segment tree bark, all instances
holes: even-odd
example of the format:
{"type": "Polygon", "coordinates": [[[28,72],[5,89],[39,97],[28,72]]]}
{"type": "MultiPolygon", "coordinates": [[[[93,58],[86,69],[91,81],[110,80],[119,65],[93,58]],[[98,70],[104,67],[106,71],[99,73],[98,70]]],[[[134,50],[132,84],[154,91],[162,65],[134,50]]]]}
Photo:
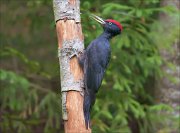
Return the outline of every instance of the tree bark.
{"type": "MultiPolygon", "coordinates": [[[[172,44],[172,51],[170,51],[166,49],[161,49],[161,55],[166,62],[169,62],[173,64],[175,68],[176,69],[173,69],[164,64],[162,67],[163,71],[169,75],[170,76],[175,77],[173,78],[177,80],[177,83],[172,83],[174,82],[170,81],[168,77],[163,77],[161,81],[158,84],[156,95],[157,99],[157,101],[171,105],[173,108],[177,108],[180,104],[180,84],[179,77],[180,71],[179,73],[180,67],[180,60],[179,62],[180,56],[179,54],[180,50],[180,40],[177,38],[178,39],[174,40],[174,44],[172,44]]],[[[172,26],[176,25],[177,21],[176,21],[170,16],[166,14],[162,13],[160,15],[160,20],[162,24],[162,26],[164,26],[165,31],[163,32],[171,33],[169,30],[170,30],[172,26]],[[167,28],[168,26],[168,29],[167,28]]],[[[162,0],[161,2],[161,6],[165,6],[170,5],[180,9],[178,0],[162,0]]],[[[177,109],[174,113],[177,115],[179,115],[179,111],[177,109]]]]}
{"type": "MultiPolygon", "coordinates": [[[[67,113],[67,118],[64,119],[64,124],[65,132],[68,133],[90,133],[91,131],[90,129],[86,130],[83,109],[83,97],[78,88],[72,89],[74,88],[69,87],[66,91],[62,90],[62,93],[66,92],[66,101],[65,105],[67,113]]],[[[59,19],[56,23],[56,28],[58,40],[58,46],[60,51],[61,51],[68,48],[68,49],[72,48],[72,50],[77,48],[72,47],[76,45],[71,43],[69,46],[65,46],[65,42],[73,42],[73,40],[78,40],[81,42],[83,42],[83,35],[80,22],[77,22],[77,21],[65,16],[64,18],[59,19]]],[[[60,58],[60,63],[61,69],[60,74],[61,72],[61,89],[63,88],[62,84],[68,81],[69,76],[70,74],[73,78],[73,82],[76,83],[81,84],[77,81],[83,80],[83,72],[78,63],[78,60],[76,55],[69,58],[68,52],[66,52],[65,57],[64,57],[60,58]],[[67,62],[67,61],[69,62],[67,67],[68,68],[62,68],[67,62]],[[63,61],[63,59],[61,58],[65,58],[70,60],[63,61]],[[70,71],[65,72],[66,70],[67,69],[70,71]]],[[[75,9],[74,8],[73,6],[79,6],[79,4],[78,0],[65,0],[66,2],[66,6],[72,8],[73,11],[80,8],[79,7],[75,7],[75,9]]],[[[60,0],[55,0],[54,4],[58,1],[59,6],[63,6],[60,4],[64,3],[60,0]]],[[[66,9],[68,13],[68,11],[70,9],[66,9]]],[[[72,84],[70,83],[65,83],[68,84],[72,84]]],[[[83,43],[82,44],[79,45],[83,45],[83,43]]],[[[82,85],[77,85],[80,86],[82,85]]]]}
{"type": "MultiPolygon", "coordinates": [[[[178,37],[175,39],[173,44],[171,45],[172,47],[172,51],[171,51],[168,49],[161,49],[160,51],[161,55],[165,61],[173,64],[174,65],[174,69],[171,68],[165,64],[162,67],[162,69],[168,76],[164,76],[161,80],[157,82],[157,86],[155,95],[156,97],[157,103],[164,103],[169,105],[175,110],[170,114],[168,112],[168,115],[173,115],[175,117],[180,117],[180,110],[176,108],[179,107],[180,103],[180,82],[179,78],[180,74],[180,53],[179,55],[180,49],[180,41],[178,37]],[[176,78],[177,83],[172,82],[169,78],[169,76],[173,77],[175,80],[176,78]]],[[[160,16],[160,22],[164,29],[164,33],[172,34],[171,33],[171,27],[179,25],[177,23],[177,19],[164,13],[161,13],[160,16]]],[[[161,2],[161,6],[166,6],[170,5],[180,9],[178,0],[162,0],[161,2]]],[[[168,127],[171,131],[168,132],[175,133],[179,131],[178,127],[176,130],[173,125],[176,122],[170,118],[168,127]]]]}

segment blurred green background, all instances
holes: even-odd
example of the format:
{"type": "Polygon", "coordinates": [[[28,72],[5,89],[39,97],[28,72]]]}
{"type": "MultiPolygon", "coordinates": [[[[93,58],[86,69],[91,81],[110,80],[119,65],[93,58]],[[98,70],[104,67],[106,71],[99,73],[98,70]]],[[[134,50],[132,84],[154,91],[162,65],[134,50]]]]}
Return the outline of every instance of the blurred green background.
{"type": "MultiPolygon", "coordinates": [[[[104,18],[112,18],[122,23],[124,29],[121,35],[114,38],[111,41],[112,54],[110,64],[97,97],[96,103],[91,113],[92,125],[92,132],[97,133],[178,133],[179,129],[178,106],[173,106],[168,102],[162,102],[160,95],[166,99],[165,95],[155,92],[162,89],[159,85],[164,77],[168,77],[168,83],[176,86],[179,82],[174,76],[163,70],[164,64],[168,70],[175,71],[177,64],[165,59],[162,51],[167,51],[176,57],[178,51],[174,51],[179,48],[179,1],[173,0],[100,0],[81,0],[81,17],[86,46],[102,32],[101,26],[96,22],[88,18],[88,13],[93,13],[104,18]],[[175,42],[178,42],[178,48],[173,47],[175,42]]],[[[61,104],[59,66],[57,51],[57,41],[52,2],[51,0],[0,0],[0,57],[1,61],[0,68],[0,132],[5,133],[59,133],[64,132],[61,109],[61,104]]]]}

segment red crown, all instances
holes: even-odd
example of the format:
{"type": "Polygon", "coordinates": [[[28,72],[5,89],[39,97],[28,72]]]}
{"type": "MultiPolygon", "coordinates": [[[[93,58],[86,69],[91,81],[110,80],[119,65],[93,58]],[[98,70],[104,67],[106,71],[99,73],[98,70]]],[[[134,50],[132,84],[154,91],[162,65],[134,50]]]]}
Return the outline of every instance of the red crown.
{"type": "Polygon", "coordinates": [[[120,29],[122,32],[123,28],[122,25],[117,21],[112,19],[108,19],[104,21],[109,22],[111,22],[117,25],[120,29]]]}

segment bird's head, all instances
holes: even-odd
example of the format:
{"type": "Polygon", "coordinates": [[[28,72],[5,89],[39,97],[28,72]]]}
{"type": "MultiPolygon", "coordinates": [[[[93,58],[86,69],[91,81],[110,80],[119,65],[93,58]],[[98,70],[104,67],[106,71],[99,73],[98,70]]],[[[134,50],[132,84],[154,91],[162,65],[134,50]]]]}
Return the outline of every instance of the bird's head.
{"type": "Polygon", "coordinates": [[[117,21],[112,19],[103,20],[103,19],[95,15],[92,15],[91,18],[92,18],[98,22],[103,26],[104,31],[109,33],[113,35],[114,36],[115,36],[121,33],[123,29],[122,25],[117,21]]]}

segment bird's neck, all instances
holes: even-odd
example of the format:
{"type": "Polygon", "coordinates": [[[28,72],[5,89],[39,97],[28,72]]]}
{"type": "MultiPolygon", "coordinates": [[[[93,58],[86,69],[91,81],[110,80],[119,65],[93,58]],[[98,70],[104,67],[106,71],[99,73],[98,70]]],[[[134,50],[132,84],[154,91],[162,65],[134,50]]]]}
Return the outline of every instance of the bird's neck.
{"type": "Polygon", "coordinates": [[[104,31],[100,36],[100,37],[105,38],[109,40],[113,37],[112,36],[110,33],[104,31]]]}

